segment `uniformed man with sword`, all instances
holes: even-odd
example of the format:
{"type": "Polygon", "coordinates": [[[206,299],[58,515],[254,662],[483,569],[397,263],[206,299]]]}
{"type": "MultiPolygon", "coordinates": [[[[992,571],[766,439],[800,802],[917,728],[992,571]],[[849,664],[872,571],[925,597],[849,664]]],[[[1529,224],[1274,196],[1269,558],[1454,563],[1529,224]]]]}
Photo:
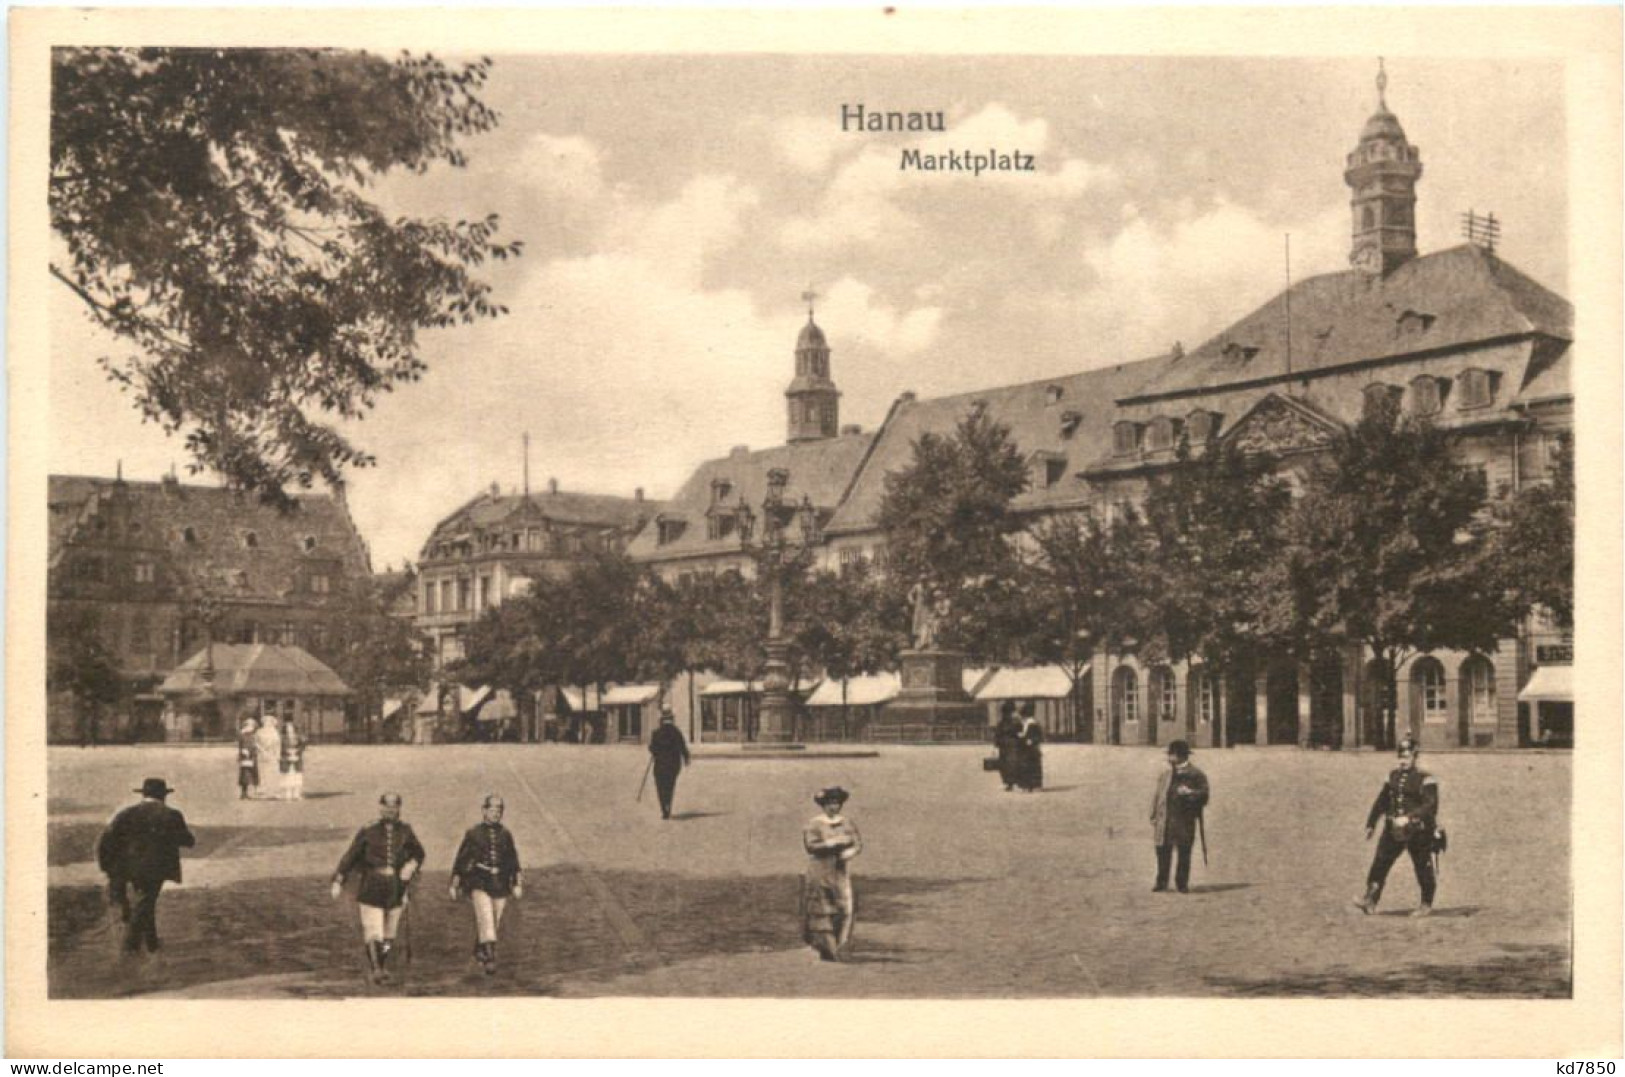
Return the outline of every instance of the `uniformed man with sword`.
{"type": "Polygon", "coordinates": [[[357,893],[357,904],[371,981],[375,983],[389,983],[389,962],[409,901],[409,886],[420,870],[426,854],[411,826],[400,819],[402,804],[400,795],[388,791],[379,797],[379,820],[360,829],[336,867],[331,887],[332,897],[337,900],[349,875],[357,872],[361,877],[357,893]]]}

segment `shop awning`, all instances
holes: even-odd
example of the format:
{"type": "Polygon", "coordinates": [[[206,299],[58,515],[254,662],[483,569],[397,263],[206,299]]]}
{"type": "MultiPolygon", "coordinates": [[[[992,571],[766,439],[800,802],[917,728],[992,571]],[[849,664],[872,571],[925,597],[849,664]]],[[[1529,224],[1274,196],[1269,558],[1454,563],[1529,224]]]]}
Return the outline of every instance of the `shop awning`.
{"type": "MultiPolygon", "coordinates": [[[[896,697],[900,690],[899,676],[895,673],[854,676],[846,681],[845,703],[850,706],[868,706],[886,702],[896,697]]],[[[808,707],[838,707],[842,705],[842,680],[830,678],[823,681],[805,701],[808,707]]]]}
{"type": "Polygon", "coordinates": [[[459,709],[464,712],[470,711],[479,706],[492,694],[489,686],[481,686],[474,688],[458,685],[458,697],[459,709]]]}
{"type": "Polygon", "coordinates": [[[403,700],[399,698],[388,698],[383,701],[381,716],[385,720],[391,717],[400,710],[403,705],[403,700]]]}
{"type": "Polygon", "coordinates": [[[1518,695],[1519,701],[1534,702],[1542,701],[1559,702],[1573,702],[1572,675],[1572,666],[1543,666],[1535,669],[1528,682],[1518,695]]]}
{"type": "Polygon", "coordinates": [[[726,680],[719,680],[700,688],[699,695],[704,696],[714,696],[748,694],[757,694],[761,688],[753,682],[726,680]]]}
{"type": "Polygon", "coordinates": [[[984,684],[995,671],[991,667],[962,668],[962,687],[966,694],[974,696],[979,688],[984,684]]]}
{"type": "Polygon", "coordinates": [[[491,695],[480,709],[476,717],[480,721],[494,721],[511,719],[517,716],[517,709],[508,690],[498,690],[491,695]]]}
{"type": "Polygon", "coordinates": [[[979,700],[1064,699],[1073,691],[1071,679],[1061,667],[1053,665],[1027,668],[1004,668],[997,671],[974,695],[979,700]]]}
{"type": "Polygon", "coordinates": [[[640,705],[647,704],[658,698],[661,688],[660,684],[634,684],[609,688],[604,695],[603,700],[604,705],[640,705]]]}
{"type": "Polygon", "coordinates": [[[571,712],[594,711],[600,710],[602,706],[602,698],[600,693],[595,687],[588,687],[586,697],[579,688],[569,687],[561,687],[559,690],[571,712]]]}

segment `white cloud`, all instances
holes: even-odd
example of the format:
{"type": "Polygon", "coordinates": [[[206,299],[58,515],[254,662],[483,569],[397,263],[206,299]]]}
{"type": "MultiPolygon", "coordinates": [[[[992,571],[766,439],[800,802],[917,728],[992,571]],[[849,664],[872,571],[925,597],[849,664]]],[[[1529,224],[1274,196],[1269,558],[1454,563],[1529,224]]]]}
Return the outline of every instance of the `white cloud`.
{"type": "Polygon", "coordinates": [[[528,140],[515,165],[520,180],[544,193],[577,202],[595,202],[607,194],[601,170],[601,159],[597,147],[587,139],[577,136],[555,136],[538,132],[528,140]]]}
{"type": "Polygon", "coordinates": [[[1346,241],[1339,241],[1346,212],[1339,206],[1285,228],[1265,221],[1239,206],[1223,203],[1202,212],[1183,206],[1170,224],[1157,224],[1136,213],[1109,243],[1084,250],[1083,261],[1098,279],[1078,300],[1076,319],[1088,338],[1120,341],[1119,354],[1126,358],[1158,353],[1172,344],[1176,333],[1188,348],[1196,345],[1280,291],[1285,283],[1285,233],[1292,233],[1295,278],[1342,267],[1346,257],[1346,241]]]}

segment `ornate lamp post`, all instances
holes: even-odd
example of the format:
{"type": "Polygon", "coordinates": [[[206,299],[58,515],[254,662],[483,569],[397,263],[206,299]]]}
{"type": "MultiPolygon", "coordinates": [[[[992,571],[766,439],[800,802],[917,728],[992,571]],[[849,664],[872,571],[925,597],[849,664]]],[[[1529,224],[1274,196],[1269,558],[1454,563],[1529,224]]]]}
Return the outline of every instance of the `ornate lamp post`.
{"type": "Polygon", "coordinates": [[[789,470],[777,467],[768,472],[768,485],[761,508],[762,533],[759,539],[754,536],[756,515],[742,500],[737,512],[741,548],[754,554],[768,586],[769,622],[762,679],[763,696],[758,718],[757,740],[767,743],[784,743],[794,741],[794,712],[789,690],[788,643],[784,638],[784,582],[790,571],[798,567],[818,539],[817,511],[807,496],[796,506],[785,499],[789,470]],[[791,542],[788,533],[793,522],[799,528],[799,542],[791,542]]]}

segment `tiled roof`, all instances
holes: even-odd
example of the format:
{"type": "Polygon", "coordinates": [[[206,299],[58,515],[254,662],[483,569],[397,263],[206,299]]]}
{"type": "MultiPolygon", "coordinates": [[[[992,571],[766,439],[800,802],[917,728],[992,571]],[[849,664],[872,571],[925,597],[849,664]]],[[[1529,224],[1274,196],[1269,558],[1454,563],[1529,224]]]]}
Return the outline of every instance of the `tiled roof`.
{"type": "Polygon", "coordinates": [[[654,561],[735,552],[741,548],[737,534],[715,540],[707,538],[706,516],[713,503],[713,481],[726,481],[730,487],[725,504],[736,506],[741,500],[759,515],[767,487],[768,471],[782,467],[790,473],[783,497],[787,504],[799,504],[805,495],[824,514],[836,508],[877,435],[859,433],[753,451],[741,447],[724,457],[703,462],[658,514],[661,520],[679,520],[687,526],[673,541],[660,545],[658,527],[646,527],[629,543],[628,552],[635,560],[654,561]]]}
{"type": "Polygon", "coordinates": [[[264,644],[237,645],[216,643],[202,649],[180,665],[162,682],[159,691],[166,695],[182,695],[212,692],[221,696],[343,696],[352,694],[350,688],[326,665],[299,647],[264,644]]]}
{"type": "Polygon", "coordinates": [[[990,419],[1009,428],[1022,455],[1032,461],[1040,453],[1059,462],[1063,477],[1053,485],[1036,482],[1013,505],[1019,511],[1031,511],[1084,501],[1088,492],[1073,477],[1084,465],[1103,454],[1110,446],[1114,399],[1132,392],[1171,363],[1170,357],[1157,357],[1060,377],[927,400],[900,400],[880,431],[875,449],[856,479],[852,491],[825,530],[830,533],[866,531],[877,527],[887,474],[910,466],[916,441],[927,432],[947,437],[975,403],[982,402],[990,419]]]}
{"type": "Polygon", "coordinates": [[[1532,333],[1572,340],[1572,307],[1567,301],[1478,246],[1465,245],[1416,258],[1377,279],[1352,270],[1312,277],[1296,284],[1177,361],[1135,393],[1135,399],[1193,393],[1287,374],[1287,312],[1291,314],[1291,373],[1301,374],[1364,361],[1466,347],[1488,341],[1532,333]]]}
{"type": "Polygon", "coordinates": [[[232,489],[168,482],[142,482],[80,476],[53,476],[48,481],[50,564],[54,566],[71,543],[144,550],[154,555],[171,585],[202,584],[219,598],[283,599],[299,585],[300,569],[307,563],[338,564],[343,575],[353,580],[370,576],[368,552],[344,504],[322,493],[297,495],[293,507],[285,512],[232,489]],[[127,533],[112,534],[114,517],[127,510],[127,533]]]}
{"type": "Polygon", "coordinates": [[[548,490],[527,494],[496,494],[484,492],[462,505],[436,525],[429,538],[429,543],[467,531],[480,531],[515,518],[522,519],[529,514],[558,523],[614,527],[631,531],[660,509],[660,503],[636,498],[548,490]]]}

